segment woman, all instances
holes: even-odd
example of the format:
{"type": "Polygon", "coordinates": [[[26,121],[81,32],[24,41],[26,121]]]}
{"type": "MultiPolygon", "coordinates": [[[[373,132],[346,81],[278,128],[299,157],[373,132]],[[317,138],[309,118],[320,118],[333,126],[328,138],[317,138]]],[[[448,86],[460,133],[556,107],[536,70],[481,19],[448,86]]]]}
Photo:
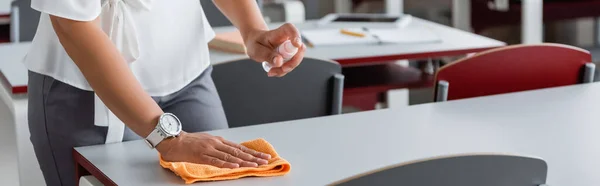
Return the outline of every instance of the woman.
{"type": "MultiPolygon", "coordinates": [[[[29,125],[33,146],[47,185],[75,185],[74,168],[71,152],[73,147],[92,145],[138,139],[146,139],[151,148],[156,148],[165,161],[182,161],[206,164],[227,168],[252,167],[267,163],[268,155],[250,150],[222,138],[198,132],[217,129],[228,128],[220,101],[210,75],[211,71],[207,44],[215,35],[208,23],[198,0],[32,0],[32,7],[42,13],[37,32],[25,61],[29,71],[29,125]]],[[[259,62],[266,61],[277,67],[268,72],[268,76],[283,76],[297,66],[303,58],[305,48],[301,41],[299,33],[293,25],[286,24],[274,30],[268,29],[254,0],[213,0],[217,6],[240,31],[245,41],[249,57],[259,62]],[[293,59],[284,64],[281,56],[275,52],[275,47],[287,40],[291,40],[294,45],[300,49],[293,59]]]]}

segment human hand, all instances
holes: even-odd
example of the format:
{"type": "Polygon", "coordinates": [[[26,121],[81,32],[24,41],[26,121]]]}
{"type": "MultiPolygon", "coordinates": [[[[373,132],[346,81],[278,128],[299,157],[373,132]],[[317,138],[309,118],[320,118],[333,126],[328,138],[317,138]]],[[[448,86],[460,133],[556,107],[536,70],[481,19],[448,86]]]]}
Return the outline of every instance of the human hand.
{"type": "Polygon", "coordinates": [[[306,48],[302,41],[300,33],[293,24],[287,23],[274,30],[254,30],[247,34],[247,38],[245,43],[249,57],[258,62],[269,62],[273,68],[268,72],[268,76],[271,77],[275,76],[280,77],[284,76],[299,65],[303,59],[306,48]],[[277,51],[277,47],[289,39],[293,45],[298,48],[298,52],[288,61],[284,63],[284,59],[277,51]]]}
{"type": "Polygon", "coordinates": [[[156,147],[165,161],[176,162],[186,162],[211,165],[222,168],[255,167],[262,165],[268,164],[268,160],[272,157],[268,154],[255,151],[238,144],[226,140],[220,137],[204,133],[187,133],[182,131],[179,137],[167,139],[162,142],[156,147]]]}

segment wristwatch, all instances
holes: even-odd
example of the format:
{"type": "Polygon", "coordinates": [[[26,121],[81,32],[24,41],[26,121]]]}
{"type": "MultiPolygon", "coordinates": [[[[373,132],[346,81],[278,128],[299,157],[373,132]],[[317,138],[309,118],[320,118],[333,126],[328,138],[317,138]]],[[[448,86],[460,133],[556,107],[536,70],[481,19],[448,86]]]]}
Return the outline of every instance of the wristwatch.
{"type": "Polygon", "coordinates": [[[159,143],[168,138],[177,137],[180,133],[182,129],[182,125],[180,121],[174,114],[170,113],[165,113],[160,116],[158,123],[153,131],[146,137],[145,141],[152,149],[156,147],[159,143]]]}

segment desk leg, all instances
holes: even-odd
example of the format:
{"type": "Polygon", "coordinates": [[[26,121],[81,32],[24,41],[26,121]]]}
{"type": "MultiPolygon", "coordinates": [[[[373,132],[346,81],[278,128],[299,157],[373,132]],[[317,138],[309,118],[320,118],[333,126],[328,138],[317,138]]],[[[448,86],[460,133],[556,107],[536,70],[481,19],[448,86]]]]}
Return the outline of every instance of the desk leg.
{"type": "Polygon", "coordinates": [[[598,47],[600,46],[600,17],[595,17],[594,20],[594,44],[597,48],[598,47]]]}
{"type": "Polygon", "coordinates": [[[91,175],[98,179],[103,185],[108,186],[117,186],[117,184],[109,178],[90,162],[75,150],[72,151],[74,161],[75,163],[75,173],[77,186],[79,183],[79,179],[83,176],[87,175],[91,175]]]}
{"type": "Polygon", "coordinates": [[[80,178],[83,176],[90,175],[90,174],[83,166],[78,163],[78,161],[75,161],[75,183],[79,186],[80,178]]]}
{"type": "Polygon", "coordinates": [[[523,7],[522,12],[522,43],[527,44],[538,44],[543,42],[543,0],[522,0],[523,7]]]}
{"type": "Polygon", "coordinates": [[[454,27],[464,31],[470,32],[472,31],[471,24],[471,0],[453,0],[452,3],[452,17],[453,25],[454,27]]]}
{"type": "Polygon", "coordinates": [[[404,0],[385,0],[385,6],[386,14],[397,15],[403,14],[403,10],[404,0]]]}
{"type": "Polygon", "coordinates": [[[335,13],[351,13],[352,11],[352,4],[351,0],[336,0],[334,1],[335,13]]]}

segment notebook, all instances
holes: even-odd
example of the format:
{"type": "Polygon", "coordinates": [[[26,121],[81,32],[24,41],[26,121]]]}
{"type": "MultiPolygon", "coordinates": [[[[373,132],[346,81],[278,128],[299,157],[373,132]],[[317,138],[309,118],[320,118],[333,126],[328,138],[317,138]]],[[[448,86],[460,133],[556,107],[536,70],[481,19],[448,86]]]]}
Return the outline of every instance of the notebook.
{"type": "Polygon", "coordinates": [[[214,39],[209,42],[208,44],[209,48],[223,51],[228,52],[245,54],[246,52],[246,47],[245,47],[243,39],[239,31],[233,31],[231,32],[227,32],[217,33],[214,39]]]}
{"type": "Polygon", "coordinates": [[[345,29],[355,32],[360,32],[365,34],[365,37],[359,37],[342,34],[340,29],[334,29],[336,28],[306,30],[302,31],[302,34],[305,39],[315,46],[341,45],[356,44],[372,44],[385,43],[408,44],[440,42],[442,41],[439,36],[431,30],[425,27],[411,27],[409,28],[387,29],[374,29],[352,28],[345,29]]]}

